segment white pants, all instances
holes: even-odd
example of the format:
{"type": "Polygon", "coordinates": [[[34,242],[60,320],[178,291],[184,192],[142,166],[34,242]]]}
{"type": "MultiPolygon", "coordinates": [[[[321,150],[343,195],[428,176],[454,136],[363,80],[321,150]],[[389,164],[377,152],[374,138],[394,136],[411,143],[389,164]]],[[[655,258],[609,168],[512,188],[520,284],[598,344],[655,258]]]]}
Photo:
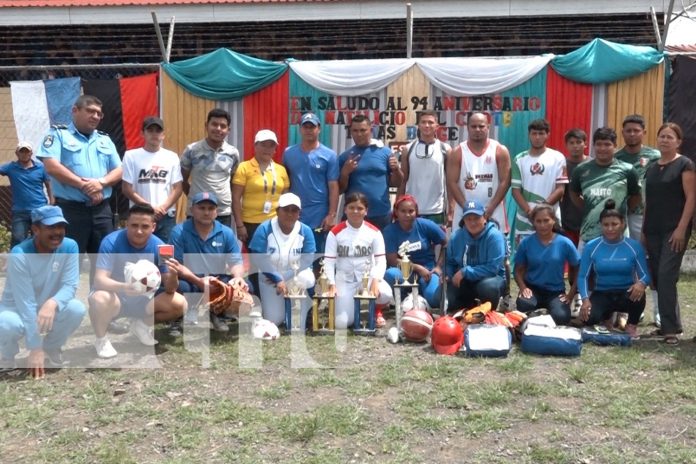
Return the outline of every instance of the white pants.
{"type": "Polygon", "coordinates": [[[643,214],[628,214],[627,222],[629,237],[635,240],[640,241],[641,237],[643,218],[643,214]]]}
{"type": "MultiPolygon", "coordinates": [[[[354,297],[361,285],[361,282],[346,282],[336,279],[336,286],[335,315],[335,327],[338,329],[345,329],[352,326],[354,322],[354,297]]],[[[392,290],[388,283],[384,280],[380,280],[378,287],[379,294],[377,295],[376,304],[387,304],[393,302],[393,295],[392,290]]],[[[371,278],[369,285],[373,282],[371,278]]]]}
{"type": "MultiPolygon", "coordinates": [[[[285,322],[285,298],[281,295],[277,294],[275,286],[267,281],[266,277],[261,273],[259,273],[259,290],[261,301],[263,317],[277,325],[285,322]]],[[[305,289],[311,289],[315,284],[315,278],[311,269],[306,269],[297,273],[297,282],[299,286],[305,289]]],[[[300,327],[305,327],[306,317],[312,303],[311,298],[307,298],[301,301],[301,316],[300,327]]],[[[286,284],[291,285],[290,280],[286,284]]]]}

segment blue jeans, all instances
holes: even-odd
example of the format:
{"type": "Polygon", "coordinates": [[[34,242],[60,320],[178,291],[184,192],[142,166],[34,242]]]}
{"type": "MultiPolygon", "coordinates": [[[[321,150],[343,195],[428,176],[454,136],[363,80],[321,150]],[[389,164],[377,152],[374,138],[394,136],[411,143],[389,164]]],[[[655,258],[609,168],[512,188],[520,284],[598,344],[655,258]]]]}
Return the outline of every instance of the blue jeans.
{"type": "MultiPolygon", "coordinates": [[[[43,348],[44,351],[57,351],[65,344],[68,338],[80,325],[86,311],[84,304],[78,300],[72,298],[64,308],[56,313],[54,320],[52,330],[44,337],[43,348]]],[[[25,327],[18,313],[12,308],[4,307],[0,307],[0,351],[3,359],[9,360],[14,358],[19,351],[18,342],[25,334],[25,327]]]]}
{"type": "MultiPolygon", "coordinates": [[[[427,282],[421,277],[418,278],[418,282],[419,292],[433,309],[439,308],[441,297],[441,285],[440,276],[436,274],[431,274],[431,279],[427,282]]],[[[384,280],[393,288],[396,282],[401,282],[404,280],[401,270],[396,267],[390,267],[385,271],[384,280]]],[[[409,280],[412,280],[414,273],[409,276],[409,280]]],[[[402,301],[404,295],[402,293],[402,301]]]]}
{"type": "Polygon", "coordinates": [[[157,223],[154,235],[160,238],[163,242],[168,243],[171,231],[176,224],[176,220],[174,216],[166,215],[160,219],[157,223]]]}
{"type": "Polygon", "coordinates": [[[528,288],[532,291],[533,295],[529,299],[519,296],[516,301],[516,309],[527,314],[539,308],[547,308],[556,325],[567,325],[571,318],[570,306],[566,303],[561,302],[559,295],[564,291],[550,291],[528,284],[528,288]]]}
{"type": "Polygon", "coordinates": [[[504,294],[506,283],[504,278],[500,276],[495,276],[475,281],[468,281],[462,278],[459,288],[455,287],[451,282],[447,287],[448,305],[448,312],[454,312],[460,309],[473,307],[477,298],[481,302],[491,302],[493,310],[497,308],[501,296],[504,294]]]}
{"type": "Polygon", "coordinates": [[[11,247],[13,247],[28,237],[31,231],[31,211],[12,211],[11,234],[11,247]]]}

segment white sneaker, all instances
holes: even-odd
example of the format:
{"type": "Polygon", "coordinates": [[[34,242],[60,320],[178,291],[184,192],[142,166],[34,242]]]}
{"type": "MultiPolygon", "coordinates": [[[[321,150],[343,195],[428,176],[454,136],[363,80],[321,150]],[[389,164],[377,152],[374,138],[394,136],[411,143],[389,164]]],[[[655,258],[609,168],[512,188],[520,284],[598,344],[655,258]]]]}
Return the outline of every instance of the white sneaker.
{"type": "Polygon", "coordinates": [[[110,341],[106,336],[102,338],[96,338],[94,342],[94,346],[96,350],[98,358],[111,358],[116,356],[117,352],[112,345],[110,341]]]}
{"type": "Polygon", "coordinates": [[[155,346],[158,342],[153,335],[153,330],[151,326],[146,325],[144,321],[140,319],[136,319],[131,323],[130,330],[131,334],[135,335],[142,344],[148,346],[155,346]]]}

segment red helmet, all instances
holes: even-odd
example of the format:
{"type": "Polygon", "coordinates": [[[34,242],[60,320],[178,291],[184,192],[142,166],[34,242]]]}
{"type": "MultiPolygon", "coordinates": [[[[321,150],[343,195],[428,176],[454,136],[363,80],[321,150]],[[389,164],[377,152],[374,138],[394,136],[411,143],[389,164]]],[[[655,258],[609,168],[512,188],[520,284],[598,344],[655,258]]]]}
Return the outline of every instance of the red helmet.
{"type": "Polygon", "coordinates": [[[455,354],[460,348],[464,341],[464,333],[461,326],[457,320],[450,316],[445,316],[438,319],[433,325],[431,333],[431,342],[434,349],[437,353],[447,355],[455,354]]]}

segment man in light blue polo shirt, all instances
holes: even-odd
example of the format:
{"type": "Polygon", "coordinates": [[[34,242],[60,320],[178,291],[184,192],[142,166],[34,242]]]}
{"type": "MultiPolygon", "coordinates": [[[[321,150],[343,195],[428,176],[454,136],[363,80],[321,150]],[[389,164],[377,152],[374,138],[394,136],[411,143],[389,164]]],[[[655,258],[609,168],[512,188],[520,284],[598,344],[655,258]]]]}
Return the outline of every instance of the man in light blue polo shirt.
{"type": "Polygon", "coordinates": [[[31,211],[47,204],[47,194],[49,203],[53,204],[54,201],[50,182],[42,163],[32,159],[33,148],[30,142],[20,142],[17,146],[15,152],[18,159],[0,166],[0,174],[9,177],[12,195],[11,247],[13,247],[25,239],[30,231],[31,225],[31,211]],[[44,194],[44,185],[47,190],[44,194]]]}
{"type": "Polygon", "coordinates": [[[393,153],[378,140],[371,139],[371,126],[370,121],[365,115],[357,115],[352,118],[350,127],[351,135],[355,144],[352,148],[348,149],[339,156],[339,167],[340,171],[339,184],[340,193],[349,194],[355,192],[360,192],[366,195],[369,203],[366,220],[382,230],[391,222],[391,204],[389,194],[389,186],[396,187],[400,186],[403,179],[403,174],[393,153]]]}
{"type": "MultiPolygon", "coordinates": [[[[175,226],[170,235],[170,242],[174,247],[174,266],[179,276],[178,292],[183,294],[204,292],[207,276],[213,276],[225,282],[235,279],[243,281],[244,269],[239,244],[232,229],[216,220],[218,208],[218,198],[213,192],[198,192],[191,197],[191,217],[182,223],[175,226]]],[[[229,330],[226,324],[211,313],[211,321],[216,331],[225,332],[229,330]]],[[[175,335],[174,331],[178,331],[178,326],[174,325],[170,330],[175,335]]]]}
{"type": "Polygon", "coordinates": [[[114,230],[113,217],[109,200],[112,193],[112,186],[118,183],[122,176],[121,160],[114,144],[107,134],[96,130],[103,117],[102,103],[97,97],[82,94],[76,101],[72,109],[72,122],[67,126],[53,126],[43,140],[42,145],[37,155],[44,164],[46,170],[51,177],[56,202],[69,222],[65,234],[76,241],[81,253],[88,252],[92,261],[90,283],[92,283],[95,269],[94,261],[102,239],[114,230]]]}
{"type": "Polygon", "coordinates": [[[62,356],[62,347],[70,336],[79,326],[86,311],[84,304],[75,298],[79,277],[79,260],[78,247],[75,241],[65,237],[67,221],[59,207],[47,205],[31,211],[33,236],[13,248],[9,260],[7,279],[0,305],[0,370],[15,368],[15,357],[19,350],[18,341],[24,336],[29,351],[28,366],[34,379],[44,376],[44,367],[59,368],[67,365],[62,356]]]}
{"type": "Polygon", "coordinates": [[[303,206],[300,215],[300,221],[310,227],[313,231],[318,252],[323,253],[327,232],[336,224],[336,214],[339,192],[338,182],[339,174],[338,159],[335,152],[319,142],[320,124],[319,118],[314,113],[305,113],[300,120],[301,143],[286,148],[282,161],[290,177],[290,191],[299,197],[303,206]]]}

